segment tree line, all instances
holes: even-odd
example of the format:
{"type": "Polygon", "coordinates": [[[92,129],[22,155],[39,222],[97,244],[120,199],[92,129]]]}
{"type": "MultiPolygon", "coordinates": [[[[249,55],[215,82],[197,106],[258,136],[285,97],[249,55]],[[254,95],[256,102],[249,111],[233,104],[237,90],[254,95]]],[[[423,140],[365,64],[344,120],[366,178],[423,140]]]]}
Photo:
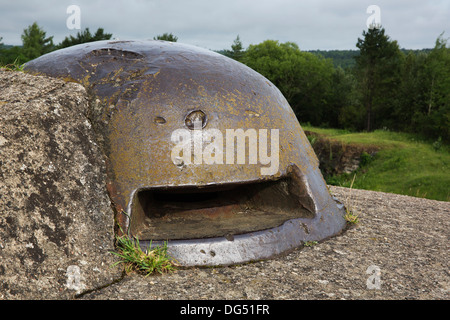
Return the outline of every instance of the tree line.
{"type": "Polygon", "coordinates": [[[259,44],[250,45],[244,50],[238,36],[229,50],[223,50],[222,53],[243,63],[264,75],[277,86],[287,99],[301,123],[308,123],[315,126],[346,129],[353,131],[372,131],[378,129],[416,133],[426,138],[449,143],[450,139],[450,48],[442,33],[436,40],[434,49],[410,50],[400,49],[398,43],[387,35],[385,29],[381,27],[365,29],[361,37],[356,40],[356,51],[346,51],[344,57],[335,51],[329,52],[327,56],[338,56],[338,63],[327,57],[320,51],[301,51],[297,44],[290,42],[281,43],[275,40],[267,40],[259,44]],[[353,62],[349,64],[349,55],[353,62]]]}
{"type": "MultiPolygon", "coordinates": [[[[109,40],[113,37],[111,33],[105,33],[104,28],[98,28],[96,32],[92,34],[88,27],[81,31],[77,32],[76,36],[68,35],[59,44],[54,44],[52,36],[47,37],[46,32],[35,22],[24,30],[21,36],[22,46],[7,46],[2,43],[2,37],[0,37],[0,65],[11,65],[9,64],[19,65],[23,64],[42,55],[52,51],[84,43],[102,40],[109,40]]],[[[179,38],[171,33],[163,33],[165,34],[155,36],[153,39],[158,40],[163,40],[176,42],[179,38]]]]}
{"type": "Polygon", "coordinates": [[[55,50],[87,42],[102,40],[110,40],[113,34],[105,33],[103,28],[98,28],[96,32],[93,35],[88,28],[78,32],[75,37],[71,35],[64,38],[62,42],[54,45],[53,36],[47,37],[46,32],[35,22],[26,28],[21,35],[22,46],[11,46],[7,47],[1,44],[2,39],[0,36],[0,65],[17,64],[22,64],[28,61],[55,50]]]}
{"type": "MultiPolygon", "coordinates": [[[[417,133],[427,138],[446,142],[450,142],[450,49],[442,33],[436,40],[434,48],[421,50],[410,50],[400,49],[398,43],[387,35],[385,29],[380,26],[364,30],[355,43],[355,50],[339,51],[302,51],[296,43],[290,42],[282,43],[276,40],[267,40],[257,44],[251,44],[245,50],[238,34],[230,49],[223,49],[218,52],[245,64],[263,75],[276,85],[285,96],[300,122],[322,127],[340,128],[355,131],[371,131],[379,129],[417,133]]],[[[92,34],[88,28],[74,36],[68,36],[61,43],[54,45],[52,36],[47,37],[45,31],[35,22],[22,33],[22,46],[2,46],[0,37],[0,65],[13,63],[21,64],[51,51],[86,42],[111,39],[112,35],[99,28],[92,34]]],[[[175,42],[179,39],[171,33],[165,33],[152,38],[175,42]]]]}

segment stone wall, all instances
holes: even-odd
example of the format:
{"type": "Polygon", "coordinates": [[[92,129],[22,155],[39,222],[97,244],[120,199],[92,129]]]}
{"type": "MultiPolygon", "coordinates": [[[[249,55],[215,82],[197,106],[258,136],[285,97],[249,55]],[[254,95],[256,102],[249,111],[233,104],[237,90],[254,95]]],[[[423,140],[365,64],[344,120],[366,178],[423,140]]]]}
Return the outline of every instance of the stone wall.
{"type": "Polygon", "coordinates": [[[378,150],[378,147],[346,143],[332,139],[310,131],[305,131],[318,158],[320,163],[320,167],[321,171],[324,176],[337,175],[344,173],[350,173],[358,169],[361,163],[361,157],[364,153],[373,157],[378,150]]]}
{"type": "Polygon", "coordinates": [[[22,72],[0,70],[0,299],[49,299],[70,298],[79,293],[110,283],[121,275],[119,268],[111,268],[114,256],[108,252],[114,249],[113,213],[105,186],[105,164],[100,150],[95,141],[91,125],[85,116],[89,105],[85,89],[80,85],[49,78],[32,76],[22,72]]]}

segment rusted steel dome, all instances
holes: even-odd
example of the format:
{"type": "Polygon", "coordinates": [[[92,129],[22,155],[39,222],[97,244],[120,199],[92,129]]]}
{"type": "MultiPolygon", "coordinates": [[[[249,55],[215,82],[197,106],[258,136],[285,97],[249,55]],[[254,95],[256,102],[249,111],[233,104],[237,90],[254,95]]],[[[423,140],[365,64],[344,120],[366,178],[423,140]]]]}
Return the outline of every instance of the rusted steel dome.
{"type": "Polygon", "coordinates": [[[93,97],[89,115],[107,159],[108,191],[116,212],[116,218],[122,230],[138,238],[145,249],[151,239],[154,246],[167,241],[169,254],[183,265],[224,265],[268,258],[299,246],[306,241],[319,240],[338,234],[345,226],[343,206],[332,198],[319,170],[317,157],[287,101],[276,87],[263,76],[242,64],[212,51],[178,43],[150,41],[102,41],[83,44],[52,52],[27,63],[24,70],[31,73],[47,75],[81,83],[93,97]]]}

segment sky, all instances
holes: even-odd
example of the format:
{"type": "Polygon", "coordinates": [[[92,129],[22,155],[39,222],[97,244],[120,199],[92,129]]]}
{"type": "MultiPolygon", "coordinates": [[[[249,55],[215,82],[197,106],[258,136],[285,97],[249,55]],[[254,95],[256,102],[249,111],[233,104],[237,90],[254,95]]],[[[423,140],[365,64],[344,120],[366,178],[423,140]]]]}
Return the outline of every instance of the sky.
{"type": "Polygon", "coordinates": [[[270,39],[282,42],[294,42],[303,50],[336,50],[355,49],[357,40],[371,21],[380,23],[392,40],[397,40],[401,48],[413,49],[432,48],[440,34],[444,31],[444,38],[450,38],[450,0],[370,0],[350,0],[346,1],[328,0],[147,0],[108,1],[55,0],[0,0],[0,35],[4,44],[21,45],[21,35],[26,27],[35,22],[50,36],[54,36],[54,44],[60,43],[66,36],[73,35],[87,27],[93,33],[100,27],[118,39],[151,39],[166,32],[171,33],[178,37],[177,41],[213,50],[230,49],[234,39],[239,35],[244,47],[270,39]],[[78,20],[74,20],[73,11],[66,13],[70,5],[76,5],[80,8],[78,20]],[[75,21],[80,21],[80,29],[68,29],[76,26],[75,21]],[[372,5],[376,5],[376,10],[366,10],[372,5]]]}

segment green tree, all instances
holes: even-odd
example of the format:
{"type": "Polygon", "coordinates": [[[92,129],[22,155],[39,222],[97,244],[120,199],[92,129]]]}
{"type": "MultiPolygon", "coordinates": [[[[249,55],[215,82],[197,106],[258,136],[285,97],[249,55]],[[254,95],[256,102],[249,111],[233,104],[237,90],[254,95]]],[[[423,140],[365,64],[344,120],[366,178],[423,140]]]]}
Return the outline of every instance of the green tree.
{"type": "Polygon", "coordinates": [[[89,29],[90,28],[84,28],[86,29],[81,32],[77,32],[77,34],[75,37],[71,35],[69,37],[65,37],[65,39],[59,44],[57,46],[58,49],[68,47],[79,44],[96,41],[105,40],[110,40],[112,36],[113,35],[109,33],[105,33],[103,28],[98,28],[96,32],[92,35],[89,29]]]}
{"type": "Polygon", "coordinates": [[[152,39],[157,40],[161,40],[173,42],[177,42],[178,39],[179,38],[171,33],[165,33],[161,35],[158,35],[152,39]]]}
{"type": "Polygon", "coordinates": [[[384,28],[372,28],[367,31],[363,31],[363,38],[358,38],[357,46],[360,50],[360,55],[355,57],[356,61],[356,73],[362,96],[362,101],[364,105],[366,113],[366,130],[371,131],[375,128],[385,126],[392,126],[395,121],[389,117],[394,109],[398,106],[398,84],[401,80],[401,70],[404,57],[396,41],[391,41],[385,33],[384,28]]]}
{"type": "Polygon", "coordinates": [[[21,47],[17,46],[12,47],[8,48],[2,43],[2,37],[0,37],[0,66],[5,66],[14,64],[19,65],[25,62],[26,62],[26,60],[22,53],[21,47]]]}
{"type": "Polygon", "coordinates": [[[232,45],[231,46],[231,50],[223,50],[222,53],[227,56],[238,61],[241,61],[245,53],[245,50],[243,49],[243,45],[240,39],[239,35],[238,34],[235,40],[234,40],[232,45]]]}
{"type": "Polygon", "coordinates": [[[5,64],[3,60],[4,60],[4,44],[2,43],[2,39],[4,38],[0,37],[0,66],[4,65],[5,64]]]}
{"type": "Polygon", "coordinates": [[[418,84],[417,85],[414,113],[411,127],[425,135],[436,139],[440,137],[446,141],[450,141],[450,49],[447,45],[447,40],[440,35],[436,41],[435,46],[432,51],[421,60],[420,63],[416,63],[418,84]]]}
{"type": "Polygon", "coordinates": [[[0,48],[0,65],[20,65],[28,61],[29,59],[24,56],[23,53],[22,47],[18,46],[14,46],[10,48],[0,48]]]}
{"type": "Polygon", "coordinates": [[[400,131],[410,131],[417,132],[412,125],[414,115],[416,112],[424,102],[424,87],[423,78],[426,73],[425,68],[428,54],[421,52],[418,53],[410,51],[406,56],[402,72],[402,79],[398,86],[399,86],[399,105],[393,112],[392,117],[397,120],[397,126],[392,129],[400,131]]]}
{"type": "Polygon", "coordinates": [[[46,33],[35,21],[33,24],[23,31],[21,38],[23,43],[22,53],[24,58],[28,61],[38,57],[51,51],[55,49],[53,42],[53,36],[50,37],[46,37],[46,33]]]}
{"type": "Polygon", "coordinates": [[[249,46],[244,55],[242,62],[266,77],[281,91],[288,101],[301,122],[309,122],[314,125],[320,125],[326,122],[327,110],[331,84],[334,69],[331,61],[308,52],[302,52],[299,48],[297,44],[290,42],[282,43],[272,40],[267,40],[259,44],[249,46]]]}
{"type": "Polygon", "coordinates": [[[350,69],[355,66],[355,61],[354,57],[359,55],[359,50],[309,50],[308,52],[315,53],[313,54],[321,55],[325,58],[329,58],[332,59],[334,66],[343,68],[345,70],[350,69]]]}
{"type": "Polygon", "coordinates": [[[341,67],[337,67],[333,72],[327,109],[326,116],[327,122],[329,127],[349,129],[350,130],[363,130],[362,124],[364,120],[364,113],[360,107],[360,96],[357,87],[357,81],[352,71],[350,69],[345,70],[341,67]]]}

